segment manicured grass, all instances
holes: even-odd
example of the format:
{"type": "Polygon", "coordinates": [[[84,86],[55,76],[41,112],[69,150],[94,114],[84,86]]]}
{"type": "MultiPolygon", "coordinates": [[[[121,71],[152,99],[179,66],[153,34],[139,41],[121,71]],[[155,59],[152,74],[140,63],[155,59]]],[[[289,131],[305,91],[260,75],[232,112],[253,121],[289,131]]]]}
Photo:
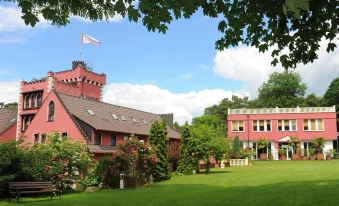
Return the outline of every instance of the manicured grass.
{"type": "MultiPolygon", "coordinates": [[[[249,167],[234,167],[222,169],[214,169],[210,175],[177,176],[168,181],[152,185],[144,188],[119,190],[108,190],[92,193],[79,193],[64,195],[61,200],[57,199],[50,201],[47,197],[43,198],[22,198],[20,205],[34,206],[45,205],[85,206],[128,205],[159,205],[163,206],[168,205],[172,206],[177,205],[248,205],[325,205],[339,205],[339,160],[331,161],[262,161],[254,162],[254,165],[249,167]]],[[[1,200],[0,205],[10,205],[5,200],[1,200]]]]}

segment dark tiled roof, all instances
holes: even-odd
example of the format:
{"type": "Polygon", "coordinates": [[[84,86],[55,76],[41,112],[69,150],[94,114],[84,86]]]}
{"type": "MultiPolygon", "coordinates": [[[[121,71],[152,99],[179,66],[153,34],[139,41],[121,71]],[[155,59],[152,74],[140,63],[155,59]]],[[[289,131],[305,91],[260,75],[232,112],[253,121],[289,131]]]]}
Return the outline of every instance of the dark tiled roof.
{"type": "MultiPolygon", "coordinates": [[[[80,97],[71,96],[66,94],[56,92],[59,98],[70,114],[81,120],[97,130],[112,131],[130,134],[143,135],[148,135],[150,130],[151,124],[152,122],[157,120],[160,121],[162,117],[158,114],[149,113],[134,109],[114,105],[80,97]],[[116,115],[119,118],[115,120],[112,114],[116,115]],[[123,115],[126,120],[121,119],[123,115]],[[89,113],[93,112],[93,114],[89,113]],[[137,122],[133,121],[136,120],[137,122]]],[[[168,137],[176,139],[180,139],[180,134],[168,126],[168,137]]]]}
{"type": "Polygon", "coordinates": [[[6,130],[12,125],[16,123],[17,114],[17,110],[8,109],[6,108],[0,108],[0,134],[4,132],[6,130]]]}
{"type": "Polygon", "coordinates": [[[116,147],[114,146],[110,146],[94,145],[88,145],[89,151],[91,153],[112,153],[117,151],[116,147]]]}

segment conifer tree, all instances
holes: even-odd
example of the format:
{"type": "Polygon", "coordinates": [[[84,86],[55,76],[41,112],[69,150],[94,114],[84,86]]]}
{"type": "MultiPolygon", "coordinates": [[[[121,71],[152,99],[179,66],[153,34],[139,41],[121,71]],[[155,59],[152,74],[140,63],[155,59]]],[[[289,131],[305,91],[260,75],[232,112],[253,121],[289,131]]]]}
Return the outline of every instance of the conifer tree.
{"type": "Polygon", "coordinates": [[[181,140],[179,155],[179,162],[178,171],[186,175],[190,175],[195,169],[194,159],[192,155],[193,151],[192,145],[191,134],[190,128],[187,121],[182,129],[181,140]]]}
{"type": "Polygon", "coordinates": [[[166,180],[170,178],[169,169],[168,150],[168,146],[169,140],[167,136],[167,127],[165,122],[160,122],[156,121],[152,124],[150,132],[149,139],[150,144],[155,151],[156,155],[157,158],[159,162],[156,165],[153,172],[153,177],[155,181],[159,181],[166,180]]]}
{"type": "Polygon", "coordinates": [[[232,157],[237,159],[240,158],[240,145],[239,136],[237,135],[234,140],[233,145],[233,153],[232,157]]]}

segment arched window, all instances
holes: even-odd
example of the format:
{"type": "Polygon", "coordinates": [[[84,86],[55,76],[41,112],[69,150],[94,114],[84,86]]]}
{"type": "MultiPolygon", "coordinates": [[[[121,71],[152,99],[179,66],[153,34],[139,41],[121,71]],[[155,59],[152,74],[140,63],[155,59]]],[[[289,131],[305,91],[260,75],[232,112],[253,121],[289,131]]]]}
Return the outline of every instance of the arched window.
{"type": "Polygon", "coordinates": [[[34,97],[36,97],[34,93],[31,97],[31,107],[34,108],[36,107],[36,98],[34,97]]]}
{"type": "Polygon", "coordinates": [[[37,95],[37,106],[39,109],[42,103],[42,97],[40,93],[38,94],[37,95]]]}
{"type": "Polygon", "coordinates": [[[30,123],[30,117],[28,116],[24,116],[23,118],[22,131],[25,131],[28,127],[30,123]]]}
{"type": "Polygon", "coordinates": [[[49,104],[48,111],[48,121],[54,121],[55,115],[55,105],[53,101],[52,100],[49,104]]]}
{"type": "Polygon", "coordinates": [[[27,95],[26,97],[25,108],[28,109],[30,108],[30,95],[27,95]]]}

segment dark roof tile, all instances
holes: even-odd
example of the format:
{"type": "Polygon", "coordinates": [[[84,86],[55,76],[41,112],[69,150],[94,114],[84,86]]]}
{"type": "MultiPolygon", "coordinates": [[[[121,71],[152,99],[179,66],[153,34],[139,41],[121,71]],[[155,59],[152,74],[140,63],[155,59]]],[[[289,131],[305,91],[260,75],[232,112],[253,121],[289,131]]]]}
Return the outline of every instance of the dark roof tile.
{"type": "Polygon", "coordinates": [[[117,151],[116,147],[114,146],[110,146],[94,145],[88,145],[89,152],[92,153],[112,153],[117,151]]]}
{"type": "Polygon", "coordinates": [[[9,127],[16,123],[17,114],[17,110],[15,110],[4,108],[0,108],[0,134],[7,130],[9,127]]]}
{"type": "MultiPolygon", "coordinates": [[[[94,100],[81,97],[76,97],[61,93],[57,93],[60,99],[70,114],[91,126],[97,130],[112,131],[130,134],[143,135],[148,135],[150,130],[151,124],[152,122],[157,120],[160,121],[162,117],[158,114],[155,114],[134,109],[110,104],[94,100]],[[117,114],[118,120],[113,117],[112,114],[117,114]],[[94,115],[89,114],[88,110],[93,111],[94,115]],[[124,122],[121,118],[123,115],[126,119],[124,122]],[[147,125],[141,120],[145,120],[149,123],[147,125]],[[134,117],[138,121],[136,122],[132,121],[134,117]]],[[[168,137],[175,139],[180,139],[180,134],[176,131],[169,127],[168,128],[168,137]]]]}

